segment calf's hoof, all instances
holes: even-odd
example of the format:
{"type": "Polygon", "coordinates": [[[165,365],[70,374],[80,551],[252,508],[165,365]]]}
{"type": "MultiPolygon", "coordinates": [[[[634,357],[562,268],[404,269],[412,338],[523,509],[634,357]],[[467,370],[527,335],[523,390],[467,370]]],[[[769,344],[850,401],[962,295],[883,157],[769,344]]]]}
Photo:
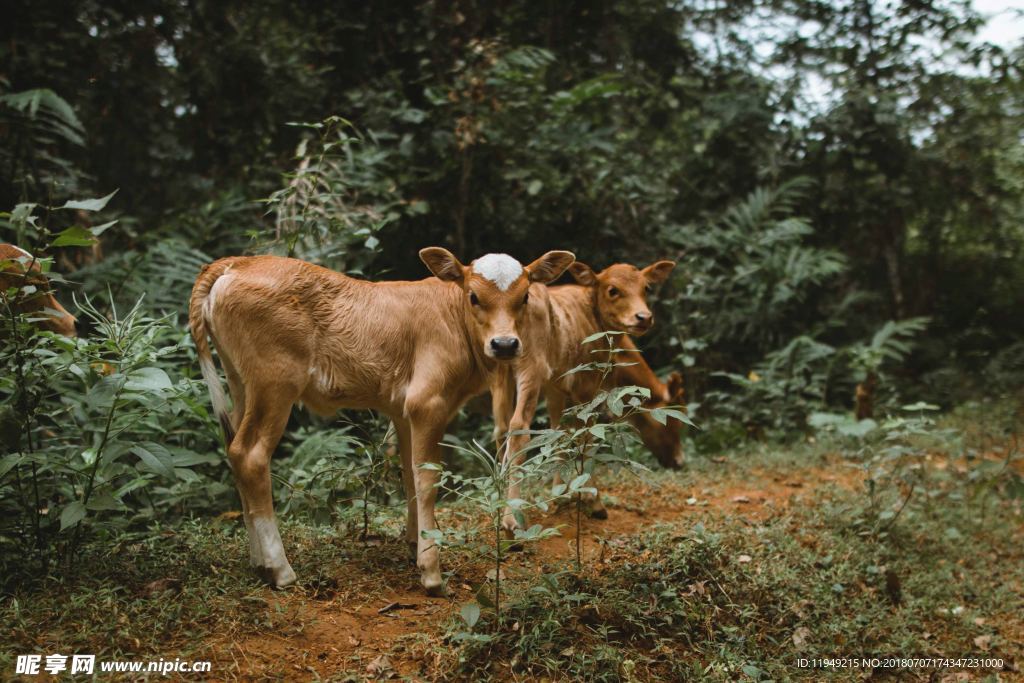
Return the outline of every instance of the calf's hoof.
{"type": "Polygon", "coordinates": [[[606,508],[601,507],[589,510],[589,516],[594,519],[599,520],[608,520],[608,512],[606,508]]]}
{"type": "MultiPolygon", "coordinates": [[[[505,539],[513,542],[516,537],[516,531],[523,529],[514,515],[510,513],[506,513],[503,517],[502,522],[502,528],[505,539]]],[[[507,551],[516,552],[522,551],[525,548],[521,542],[515,542],[504,546],[507,551]]]]}
{"type": "Polygon", "coordinates": [[[447,597],[447,591],[439,572],[436,576],[432,575],[425,575],[421,577],[421,582],[428,596],[433,597],[447,597]]]}
{"type": "Polygon", "coordinates": [[[256,573],[261,579],[273,588],[282,589],[287,587],[295,583],[297,578],[295,573],[289,563],[279,567],[256,567],[256,573]]]}

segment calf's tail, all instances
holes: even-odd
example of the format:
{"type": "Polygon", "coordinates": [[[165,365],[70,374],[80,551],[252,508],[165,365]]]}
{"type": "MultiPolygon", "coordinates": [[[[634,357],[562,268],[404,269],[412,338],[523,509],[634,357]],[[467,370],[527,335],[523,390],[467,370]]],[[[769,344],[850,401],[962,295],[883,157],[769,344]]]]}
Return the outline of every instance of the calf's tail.
{"type": "Polygon", "coordinates": [[[230,446],[235,434],[228,411],[226,397],[211,352],[208,333],[210,312],[209,299],[210,291],[216,281],[231,265],[226,259],[204,266],[196,280],[191,295],[189,311],[189,322],[192,336],[195,342],[202,375],[209,389],[214,412],[223,430],[226,445],[230,446]]]}

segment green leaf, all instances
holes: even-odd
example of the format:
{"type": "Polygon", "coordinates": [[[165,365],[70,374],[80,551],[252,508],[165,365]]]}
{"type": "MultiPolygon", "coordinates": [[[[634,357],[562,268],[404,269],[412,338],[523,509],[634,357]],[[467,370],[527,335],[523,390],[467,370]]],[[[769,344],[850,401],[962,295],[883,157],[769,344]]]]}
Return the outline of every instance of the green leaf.
{"type": "Polygon", "coordinates": [[[86,508],[81,502],[76,500],[68,504],[62,511],[60,517],[60,521],[61,525],[60,530],[62,531],[79,523],[86,516],[86,508]]]}
{"type": "Polygon", "coordinates": [[[200,464],[216,464],[221,461],[220,457],[211,453],[202,454],[182,449],[179,449],[174,455],[174,464],[176,468],[191,467],[200,464]]]}
{"type": "Polygon", "coordinates": [[[157,367],[145,367],[133,371],[129,374],[124,388],[131,391],[157,391],[171,388],[173,384],[165,371],[157,367]]]}
{"type": "Polygon", "coordinates": [[[138,456],[148,469],[154,472],[171,478],[175,478],[173,455],[163,446],[159,444],[151,442],[144,442],[130,448],[130,452],[138,456]]]}
{"type": "Polygon", "coordinates": [[[487,590],[488,586],[485,582],[479,588],[475,595],[477,602],[485,607],[494,608],[494,603],[487,590]]]}
{"type": "Polygon", "coordinates": [[[93,496],[89,501],[87,505],[87,509],[93,511],[119,511],[127,509],[125,504],[115,498],[108,492],[104,492],[93,496]]]}
{"type": "Polygon", "coordinates": [[[680,410],[672,408],[662,408],[666,416],[676,420],[692,427],[697,427],[691,420],[688,415],[680,410]]]}
{"type": "Polygon", "coordinates": [[[902,406],[902,409],[908,411],[935,411],[940,409],[939,406],[920,401],[913,404],[902,406]]]}
{"type": "Polygon", "coordinates": [[[59,233],[50,246],[54,247],[75,246],[92,246],[96,241],[95,236],[86,228],[79,226],[72,226],[59,233]]]}
{"type": "Polygon", "coordinates": [[[761,671],[758,667],[751,665],[744,665],[742,668],[743,673],[744,673],[755,680],[759,680],[761,675],[761,671]]]}
{"type": "Polygon", "coordinates": [[[601,331],[593,334],[585,338],[581,343],[586,344],[599,340],[599,339],[610,338],[614,335],[619,334],[623,334],[620,332],[608,330],[606,331],[601,331]]]}
{"type": "Polygon", "coordinates": [[[5,456],[0,460],[0,479],[2,477],[21,462],[23,456],[19,453],[13,453],[5,456]]]}
{"type": "Polygon", "coordinates": [[[93,211],[101,211],[119,190],[115,190],[108,195],[104,197],[94,199],[78,200],[69,200],[65,204],[57,208],[66,209],[93,211]]]}
{"type": "Polygon", "coordinates": [[[88,228],[92,235],[98,236],[111,227],[118,223],[118,220],[114,220],[94,227],[88,228]]]}
{"type": "Polygon", "coordinates": [[[837,431],[844,436],[850,436],[859,438],[863,437],[878,427],[877,423],[872,419],[868,418],[860,421],[851,421],[837,425],[837,431]]]}
{"type": "Polygon", "coordinates": [[[472,629],[479,620],[481,612],[480,605],[474,602],[470,602],[463,605],[459,612],[469,628],[472,629]]]}
{"type": "Polygon", "coordinates": [[[92,387],[90,388],[86,397],[86,402],[89,407],[94,410],[108,409],[115,396],[122,389],[126,379],[125,375],[118,373],[104,377],[92,387]]]}
{"type": "Polygon", "coordinates": [[[572,480],[569,485],[569,490],[574,492],[579,490],[591,477],[590,473],[583,473],[572,480]]]}

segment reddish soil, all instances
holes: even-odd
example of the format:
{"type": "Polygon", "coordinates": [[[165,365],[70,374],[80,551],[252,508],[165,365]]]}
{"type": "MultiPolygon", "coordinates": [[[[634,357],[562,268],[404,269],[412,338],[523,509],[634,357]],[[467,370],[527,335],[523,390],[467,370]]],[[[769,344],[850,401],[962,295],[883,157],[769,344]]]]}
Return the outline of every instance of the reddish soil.
{"type": "MultiPolygon", "coordinates": [[[[474,597],[474,588],[487,580],[488,564],[459,560],[455,553],[443,553],[444,570],[453,571],[448,598],[427,598],[420,588],[412,563],[387,556],[374,566],[352,561],[352,575],[337,580],[343,588],[302,587],[281,592],[266,590],[264,597],[271,607],[286,614],[294,627],[283,632],[263,632],[236,640],[227,638],[209,643],[209,654],[218,661],[217,671],[232,680],[306,680],[337,677],[344,671],[358,678],[418,677],[433,664],[425,633],[439,633],[441,625],[474,597]]],[[[750,521],[766,519],[809,497],[817,487],[831,483],[845,488],[859,488],[862,474],[841,464],[825,469],[790,470],[783,474],[757,469],[737,481],[735,475],[712,479],[703,476],[688,488],[675,482],[652,486],[635,480],[602,491],[611,502],[607,521],[582,516],[583,552],[587,562],[601,561],[605,543],[621,544],[623,538],[658,523],[675,523],[688,518],[735,515],[750,521]]],[[[544,526],[560,528],[561,536],[546,539],[510,557],[505,570],[511,576],[540,571],[541,565],[575,557],[575,509],[570,506],[544,515],[544,526]]],[[[456,523],[449,511],[441,510],[438,517],[443,526],[456,523]]],[[[399,550],[403,545],[397,541],[375,551],[399,550]]],[[[301,561],[295,568],[303,579],[301,561]]]]}

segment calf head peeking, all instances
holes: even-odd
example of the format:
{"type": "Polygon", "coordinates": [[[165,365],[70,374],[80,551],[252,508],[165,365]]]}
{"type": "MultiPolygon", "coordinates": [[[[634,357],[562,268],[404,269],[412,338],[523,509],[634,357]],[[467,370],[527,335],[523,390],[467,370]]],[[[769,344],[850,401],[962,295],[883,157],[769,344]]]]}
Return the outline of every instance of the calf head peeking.
{"type": "Polygon", "coordinates": [[[646,301],[646,297],[652,286],[667,279],[675,265],[672,261],[663,260],[641,269],[629,264],[615,264],[596,274],[587,264],[577,261],[568,268],[578,284],[593,288],[596,308],[601,323],[605,329],[621,331],[636,336],[644,335],[654,324],[654,316],[646,301]]]}
{"type": "Polygon", "coordinates": [[[467,307],[484,354],[493,359],[505,361],[515,359],[524,353],[524,341],[521,329],[529,301],[529,290],[532,283],[546,284],[558,278],[574,261],[574,254],[564,251],[551,251],[524,267],[516,259],[504,254],[487,254],[464,266],[448,251],[438,246],[420,250],[420,257],[435,276],[442,280],[457,283],[463,290],[467,307]]]}

